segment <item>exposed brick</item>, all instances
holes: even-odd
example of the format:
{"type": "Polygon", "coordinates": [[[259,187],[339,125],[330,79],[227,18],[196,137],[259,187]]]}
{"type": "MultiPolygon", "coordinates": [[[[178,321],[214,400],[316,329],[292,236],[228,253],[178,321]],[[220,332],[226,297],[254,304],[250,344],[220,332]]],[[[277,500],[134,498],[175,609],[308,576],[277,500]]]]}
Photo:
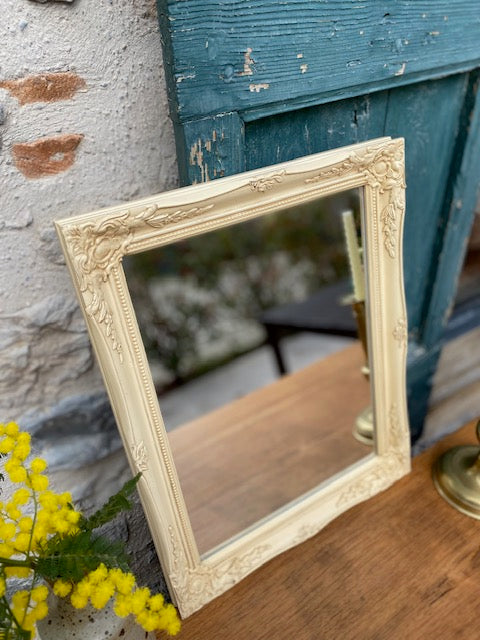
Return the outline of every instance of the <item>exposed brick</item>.
{"type": "Polygon", "coordinates": [[[60,136],[44,138],[38,140],[31,143],[18,143],[13,146],[12,150],[15,166],[28,178],[38,178],[56,174],[64,171],[70,168],[75,160],[75,151],[84,136],[80,134],[65,134],[60,136]]]}
{"type": "Polygon", "coordinates": [[[0,88],[6,89],[18,100],[21,105],[29,103],[40,102],[51,102],[69,99],[81,88],[85,86],[85,81],[78,74],[71,72],[59,72],[57,73],[48,73],[29,76],[15,80],[6,80],[0,82],[0,88]]]}

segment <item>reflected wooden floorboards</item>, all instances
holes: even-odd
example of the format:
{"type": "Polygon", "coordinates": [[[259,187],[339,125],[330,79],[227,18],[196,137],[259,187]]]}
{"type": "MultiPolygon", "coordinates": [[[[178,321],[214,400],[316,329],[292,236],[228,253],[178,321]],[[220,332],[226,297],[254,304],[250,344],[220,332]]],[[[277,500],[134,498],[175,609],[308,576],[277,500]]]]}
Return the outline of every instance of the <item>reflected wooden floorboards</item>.
{"type": "Polygon", "coordinates": [[[371,448],[360,443],[351,435],[356,416],[370,403],[369,385],[360,372],[363,360],[360,344],[356,343],[298,372],[284,377],[273,383],[200,418],[179,427],[168,433],[174,459],[200,553],[204,553],[316,486],[321,482],[370,453],[371,448]]]}

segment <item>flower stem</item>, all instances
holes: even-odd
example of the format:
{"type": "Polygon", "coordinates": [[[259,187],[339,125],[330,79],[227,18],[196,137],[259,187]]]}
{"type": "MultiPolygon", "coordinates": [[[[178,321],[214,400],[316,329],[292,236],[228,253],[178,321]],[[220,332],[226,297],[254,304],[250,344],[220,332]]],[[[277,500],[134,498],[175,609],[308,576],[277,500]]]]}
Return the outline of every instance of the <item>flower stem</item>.
{"type": "Polygon", "coordinates": [[[5,567],[17,567],[34,568],[34,563],[30,561],[26,560],[17,560],[8,558],[4,558],[0,557],[0,565],[3,565],[5,567]]]}

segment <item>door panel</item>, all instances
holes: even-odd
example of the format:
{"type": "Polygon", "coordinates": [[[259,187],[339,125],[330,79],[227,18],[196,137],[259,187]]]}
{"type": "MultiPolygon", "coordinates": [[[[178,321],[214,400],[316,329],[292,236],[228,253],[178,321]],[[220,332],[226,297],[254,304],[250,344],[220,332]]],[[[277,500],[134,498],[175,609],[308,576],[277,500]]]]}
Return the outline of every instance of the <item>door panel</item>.
{"type": "Polygon", "coordinates": [[[308,153],[313,153],[386,135],[406,138],[407,214],[405,222],[404,253],[405,285],[409,318],[410,335],[421,341],[422,313],[425,297],[431,290],[433,276],[430,265],[438,259],[434,252],[438,230],[431,220],[439,220],[450,170],[467,82],[467,73],[453,76],[300,110],[245,123],[246,168],[250,169],[295,158],[308,153]]]}
{"type": "Polygon", "coordinates": [[[430,389],[456,287],[456,281],[473,215],[480,179],[480,102],[477,91],[480,62],[480,12],[477,0],[291,0],[279,4],[278,0],[158,0],[158,4],[171,113],[175,129],[181,180],[185,185],[384,135],[406,138],[407,198],[404,245],[405,282],[410,334],[408,379],[410,422],[414,439],[421,431],[430,389]]]}

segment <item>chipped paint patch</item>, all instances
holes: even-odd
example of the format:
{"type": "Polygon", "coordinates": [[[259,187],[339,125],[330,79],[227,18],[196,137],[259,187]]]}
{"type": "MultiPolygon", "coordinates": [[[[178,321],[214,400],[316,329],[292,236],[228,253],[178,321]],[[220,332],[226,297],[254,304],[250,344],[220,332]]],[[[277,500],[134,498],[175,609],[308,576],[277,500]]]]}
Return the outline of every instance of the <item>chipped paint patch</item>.
{"type": "Polygon", "coordinates": [[[67,134],[59,136],[39,139],[31,143],[18,143],[13,146],[12,151],[15,165],[20,172],[27,178],[39,178],[57,174],[67,170],[72,166],[75,160],[75,152],[77,148],[84,136],[80,134],[67,134]]]}
{"type": "Polygon", "coordinates": [[[48,73],[29,76],[20,79],[12,80],[7,80],[0,82],[0,87],[9,91],[11,95],[17,99],[21,105],[38,102],[52,102],[70,99],[80,89],[86,86],[85,80],[75,73],[71,72],[60,72],[56,73],[48,73]]]}
{"type": "Polygon", "coordinates": [[[303,64],[299,66],[302,74],[306,73],[308,69],[308,64],[303,64]]]}
{"type": "Polygon", "coordinates": [[[243,71],[238,74],[241,76],[248,76],[253,75],[253,71],[252,67],[253,67],[255,61],[251,56],[253,50],[249,46],[246,50],[244,54],[244,64],[243,71]]]}
{"type": "Polygon", "coordinates": [[[182,74],[176,77],[176,83],[179,84],[185,80],[189,79],[193,79],[197,76],[196,75],[195,73],[191,74],[182,74]]]}
{"type": "Polygon", "coordinates": [[[269,89],[270,85],[269,83],[259,83],[255,84],[250,84],[249,87],[249,91],[253,93],[254,92],[258,93],[262,90],[266,90],[269,89]]]}
{"type": "MultiPolygon", "coordinates": [[[[200,168],[201,176],[201,182],[209,182],[208,166],[204,158],[203,150],[203,146],[201,138],[200,138],[190,147],[189,162],[191,166],[197,166],[200,168]]],[[[207,141],[205,144],[205,148],[207,151],[211,151],[211,142],[207,141]]]]}
{"type": "Polygon", "coordinates": [[[400,69],[397,70],[394,75],[397,76],[402,76],[404,73],[406,68],[406,64],[405,62],[401,65],[400,69]]]}
{"type": "Polygon", "coordinates": [[[298,58],[296,59],[301,59],[305,56],[304,55],[303,53],[298,53],[296,57],[298,58]]]}

